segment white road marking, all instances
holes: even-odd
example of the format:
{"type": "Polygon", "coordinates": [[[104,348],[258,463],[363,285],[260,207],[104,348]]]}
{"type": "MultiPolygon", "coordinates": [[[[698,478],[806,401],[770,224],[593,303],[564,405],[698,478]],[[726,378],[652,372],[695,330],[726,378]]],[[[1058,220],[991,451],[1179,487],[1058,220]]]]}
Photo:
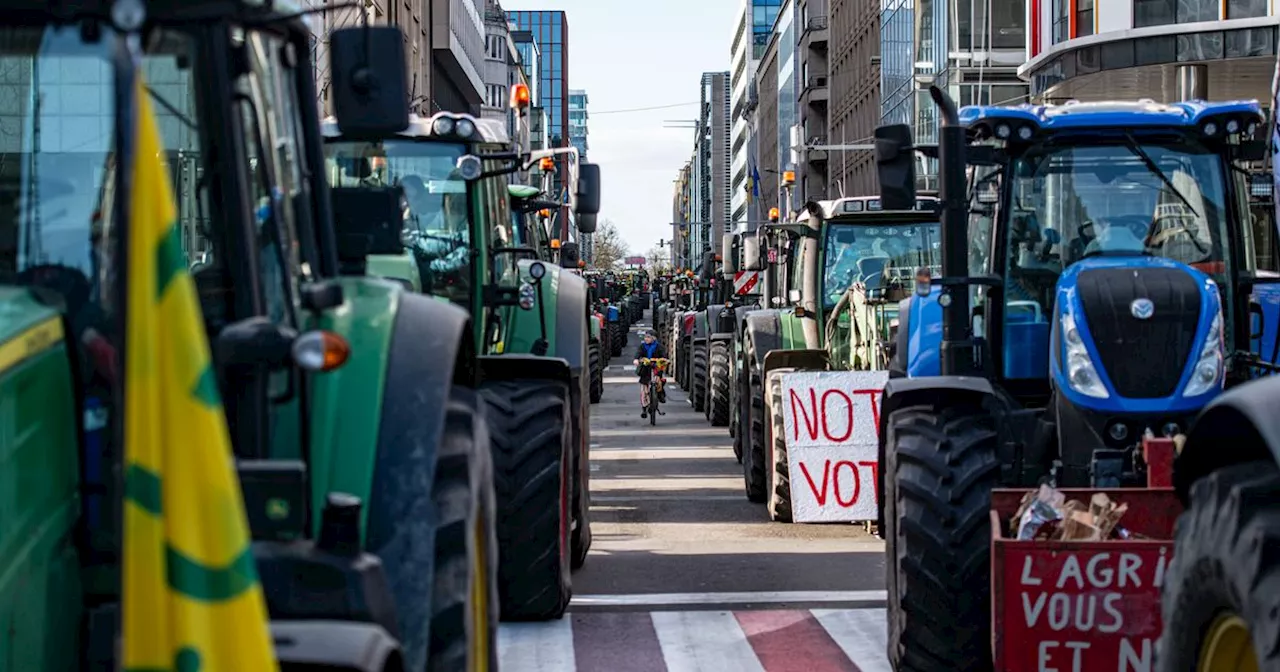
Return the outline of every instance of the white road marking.
{"type": "Polygon", "coordinates": [[[836,643],[852,661],[856,661],[862,672],[893,672],[886,658],[887,640],[887,623],[885,609],[834,610],[830,609],[813,609],[812,613],[816,619],[828,632],[836,643]]]}
{"type": "MultiPolygon", "coordinates": [[[[886,591],[880,590],[863,591],[812,591],[756,592],[688,593],[605,595],[573,595],[571,606],[612,607],[660,607],[688,605],[741,604],[803,604],[869,602],[883,602],[888,599],[886,591]]],[[[599,499],[593,496],[593,501],[599,499]]]]}
{"type": "Polygon", "coordinates": [[[599,496],[592,494],[591,499],[592,503],[627,503],[650,502],[687,502],[691,503],[715,501],[730,501],[737,502],[746,499],[741,495],[711,495],[689,496],[664,496],[660,495],[640,496],[599,496]]]}
{"type": "Polygon", "coordinates": [[[559,620],[537,623],[503,623],[499,630],[499,668],[505,672],[573,672],[576,668],[571,619],[564,618],[559,620]]]}
{"type": "Polygon", "coordinates": [[[764,669],[732,612],[721,611],[717,612],[658,612],[652,614],[653,625],[669,672],[702,672],[708,670],[733,670],[737,672],[764,672],[764,669]]]}

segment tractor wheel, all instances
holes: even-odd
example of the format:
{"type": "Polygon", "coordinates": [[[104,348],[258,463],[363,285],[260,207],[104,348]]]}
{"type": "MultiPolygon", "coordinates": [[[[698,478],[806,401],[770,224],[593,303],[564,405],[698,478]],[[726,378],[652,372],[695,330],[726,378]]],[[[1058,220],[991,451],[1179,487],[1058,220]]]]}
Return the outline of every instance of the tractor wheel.
{"type": "Polygon", "coordinates": [[[587,441],[584,434],[589,427],[588,413],[589,405],[582,404],[580,386],[576,384],[571,387],[571,410],[573,443],[572,462],[571,535],[571,569],[580,569],[584,564],[592,542],[589,512],[590,502],[589,487],[587,441]]]}
{"type": "Polygon", "coordinates": [[[770,372],[770,381],[766,388],[769,399],[768,410],[771,428],[770,436],[772,449],[767,458],[769,463],[766,468],[767,486],[767,508],[771,521],[792,523],[792,514],[790,498],[789,465],[784,422],[781,379],[775,378],[775,374],[789,372],[795,369],[776,369],[770,372]]]}
{"type": "Polygon", "coordinates": [[[1156,669],[1162,672],[1193,670],[1276,670],[1280,664],[1280,653],[1275,646],[1279,634],[1274,593],[1266,588],[1280,578],[1280,565],[1272,563],[1271,551],[1280,548],[1280,518],[1276,504],[1280,491],[1280,472],[1271,460],[1228,466],[1201,479],[1191,487],[1189,508],[1181,515],[1176,528],[1173,557],[1164,579],[1162,601],[1164,627],[1156,648],[1156,669]]]}
{"type": "Polygon", "coordinates": [[[620,321],[613,324],[613,339],[612,343],[613,351],[613,356],[621,356],[626,348],[628,338],[625,326],[620,321]]]}
{"type": "Polygon", "coordinates": [[[603,390],[603,369],[604,365],[601,355],[601,348],[599,342],[592,342],[589,346],[589,356],[590,376],[589,395],[590,403],[595,404],[601,401],[603,390]]]}
{"type": "Polygon", "coordinates": [[[744,482],[747,499],[755,504],[765,502],[767,490],[765,466],[768,452],[765,450],[766,424],[763,386],[759,369],[757,367],[753,341],[749,340],[746,342],[747,356],[747,415],[742,425],[748,431],[744,441],[743,460],[744,482]]]}
{"type": "Polygon", "coordinates": [[[997,485],[1000,466],[997,457],[998,440],[993,416],[977,406],[953,405],[946,407],[913,406],[896,411],[889,417],[884,470],[885,495],[884,514],[887,565],[888,657],[894,670],[905,672],[951,669],[991,669],[990,598],[990,490],[997,485]]]}
{"type": "Polygon", "coordinates": [[[706,401],[708,365],[706,349],[694,347],[692,355],[691,388],[690,400],[696,412],[704,412],[706,401]]]}
{"type": "Polygon", "coordinates": [[[718,341],[711,344],[710,353],[709,384],[710,392],[708,404],[711,425],[721,427],[729,425],[730,407],[730,359],[729,342],[723,341],[718,341]]]}
{"type": "Polygon", "coordinates": [[[571,596],[570,553],[572,426],[570,392],[565,383],[547,380],[494,381],[483,384],[480,392],[487,405],[494,459],[495,487],[498,502],[499,590],[502,620],[517,621],[558,619],[564,614],[571,596]]]}
{"type": "Polygon", "coordinates": [[[488,427],[474,391],[456,386],[446,410],[445,424],[437,455],[432,492],[438,518],[435,534],[430,649],[427,669],[431,672],[492,668],[497,662],[498,586],[498,543],[494,526],[497,511],[493,485],[493,468],[488,427]]]}

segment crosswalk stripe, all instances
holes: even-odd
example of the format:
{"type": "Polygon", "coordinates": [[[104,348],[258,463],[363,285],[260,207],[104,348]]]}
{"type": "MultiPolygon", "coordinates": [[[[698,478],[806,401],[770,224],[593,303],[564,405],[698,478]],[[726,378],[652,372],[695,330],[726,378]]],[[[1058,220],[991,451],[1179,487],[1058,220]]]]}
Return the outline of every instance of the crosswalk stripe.
{"type": "Polygon", "coordinates": [[[887,642],[886,611],[882,609],[814,609],[812,612],[817,621],[822,625],[849,659],[856,661],[862,672],[893,672],[887,660],[887,642]]]}
{"type": "Polygon", "coordinates": [[[885,655],[887,641],[884,608],[804,609],[680,611],[572,612],[556,622],[502,624],[499,634],[500,668],[505,672],[698,672],[709,670],[727,670],[751,672],[892,672],[885,655]]]}
{"type": "Polygon", "coordinates": [[[505,672],[571,672],[575,670],[575,649],[571,620],[567,618],[543,623],[520,623],[502,624],[499,633],[499,669],[505,672]]]}
{"type": "Polygon", "coordinates": [[[727,611],[709,612],[656,612],[651,615],[669,672],[702,672],[706,670],[734,670],[740,672],[766,672],[755,653],[732,612],[727,611]]]}

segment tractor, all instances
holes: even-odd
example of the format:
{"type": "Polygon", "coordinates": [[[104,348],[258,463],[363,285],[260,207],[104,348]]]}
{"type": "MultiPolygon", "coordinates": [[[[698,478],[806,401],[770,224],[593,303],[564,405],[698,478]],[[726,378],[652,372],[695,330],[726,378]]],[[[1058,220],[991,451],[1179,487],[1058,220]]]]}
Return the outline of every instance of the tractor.
{"type": "MultiPolygon", "coordinates": [[[[899,302],[908,293],[911,280],[921,268],[935,268],[939,240],[935,197],[914,198],[906,210],[886,210],[877,197],[857,197],[810,203],[794,222],[764,226],[764,235],[774,238],[764,246],[774,249],[787,291],[785,298],[779,296],[780,309],[744,311],[743,338],[753,356],[744,358],[749,389],[747,421],[760,431],[748,429],[752,450],[742,452],[748,495],[765,496],[771,519],[790,522],[790,489],[787,451],[781,432],[783,409],[771,399],[772,379],[785,372],[801,370],[881,370],[890,357],[899,302]],[[752,395],[759,390],[759,403],[752,395]]],[[[750,267],[759,268],[767,264],[756,245],[750,267]]]]}
{"type": "MultiPolygon", "coordinates": [[[[213,354],[212,383],[223,398],[253,539],[253,550],[282,664],[339,670],[450,669],[487,664],[496,658],[496,612],[486,595],[496,594],[486,559],[494,517],[484,428],[468,371],[456,365],[448,329],[462,333],[465,311],[400,297],[398,286],[378,280],[340,278],[335,220],[353,204],[308,181],[322,161],[306,8],[284,2],[6,2],[5,27],[11,69],[30,74],[8,84],[27,139],[5,148],[11,208],[0,219],[0,274],[9,325],[1,338],[15,354],[0,380],[24,440],[5,448],[42,495],[24,502],[4,526],[0,616],[11,627],[0,655],[16,669],[116,669],[122,500],[130,490],[122,475],[122,354],[130,208],[148,198],[131,190],[136,73],[143,71],[157,114],[179,214],[165,262],[190,265],[213,354]],[[89,117],[38,104],[68,91],[67,72],[78,73],[73,84],[102,92],[101,112],[89,117]],[[421,334],[423,321],[441,346],[425,353],[417,336],[389,344],[393,332],[421,334]],[[452,382],[424,404],[418,386],[434,378],[452,382]],[[322,586],[307,579],[318,572],[330,577],[322,586]],[[45,617],[30,619],[32,604],[40,604],[45,617]],[[411,487],[396,475],[416,474],[411,487]],[[34,193],[34,206],[15,207],[34,193]]],[[[330,34],[332,97],[344,123],[357,132],[391,132],[404,126],[407,105],[402,34],[396,28],[363,27],[330,34]]]]}
{"type": "MultiPolygon", "coordinates": [[[[500,121],[442,112],[429,117],[413,116],[404,131],[374,136],[352,136],[334,125],[325,125],[326,172],[331,180],[359,175],[366,183],[349,188],[372,193],[403,189],[406,203],[403,217],[394,227],[414,258],[425,294],[468,310],[469,350],[481,381],[478,392],[487,409],[497,503],[499,601],[503,620],[542,620],[562,617],[571,596],[571,572],[584,564],[590,545],[587,449],[593,373],[588,353],[587,293],[585,280],[547,256],[558,253],[558,241],[549,238],[546,215],[526,216],[565,205],[547,197],[543,189],[509,184],[506,177],[567,156],[571,207],[575,208],[582,231],[589,231],[598,208],[598,169],[590,164],[578,165],[574,148],[530,151],[510,139],[500,121]]],[[[523,118],[528,106],[528,89],[518,84],[512,91],[512,104],[523,118]]]]}
{"type": "MultiPolygon", "coordinates": [[[[899,326],[899,349],[880,403],[879,529],[886,540],[890,662],[899,670],[990,667],[991,492],[996,487],[1140,487],[1146,480],[1143,439],[1178,436],[1224,389],[1251,378],[1257,350],[1274,351],[1259,341],[1260,298],[1272,289],[1255,271],[1245,175],[1236,166],[1263,156],[1266,145],[1251,137],[1264,120],[1257,102],[1071,102],[1061,106],[957,107],[941,89],[930,89],[943,121],[937,153],[941,172],[941,276],[931,278],[929,291],[908,298],[909,320],[899,326]]],[[[914,191],[913,146],[908,126],[877,128],[877,156],[884,201],[910,202],[914,191]]],[[[1214,449],[1180,457],[1177,480],[1238,458],[1244,449],[1206,412],[1191,434],[1215,427],[1214,449]]],[[[1216,590],[1204,569],[1180,576],[1173,568],[1166,581],[1216,590]]],[[[1215,478],[1198,491],[1206,501],[1226,496],[1215,478]]],[[[1215,608],[1201,594],[1193,618],[1207,618],[1215,608]]],[[[1181,652],[1199,641],[1181,627],[1181,652]]],[[[1177,669],[1194,668],[1195,655],[1180,658],[1177,669]]],[[[1217,516],[1212,535],[1228,533],[1217,516]]],[[[1226,543],[1211,550],[1230,554],[1226,543]]]]}

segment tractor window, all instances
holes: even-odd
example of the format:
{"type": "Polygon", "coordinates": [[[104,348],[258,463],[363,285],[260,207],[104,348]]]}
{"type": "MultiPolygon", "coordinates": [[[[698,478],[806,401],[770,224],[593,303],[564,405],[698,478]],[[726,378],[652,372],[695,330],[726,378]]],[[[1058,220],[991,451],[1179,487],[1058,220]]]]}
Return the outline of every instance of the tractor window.
{"type": "MultiPolygon", "coordinates": [[[[1033,149],[1013,160],[1009,199],[1008,230],[1006,294],[1006,344],[1011,347],[1022,342],[1021,332],[1049,322],[1059,275],[1068,266],[1091,256],[1158,255],[1187,264],[1212,275],[1227,294],[1231,290],[1223,251],[1226,247],[1227,186],[1221,157],[1201,145],[1188,141],[1176,143],[1057,144],[1033,149]]],[[[1017,375],[1005,371],[1008,377],[1043,377],[1048,373],[1038,364],[1017,375]]]]}
{"type": "Polygon", "coordinates": [[[467,148],[462,144],[427,141],[397,140],[371,142],[340,140],[330,140],[325,146],[327,178],[332,186],[403,186],[406,200],[406,233],[421,275],[424,292],[441,296],[467,306],[470,282],[471,215],[468,211],[468,185],[455,167],[467,148]]]}
{"type": "Polygon", "coordinates": [[[822,295],[825,308],[831,309],[847,289],[858,283],[872,290],[890,285],[908,286],[913,282],[916,270],[921,267],[928,267],[933,275],[940,274],[940,226],[936,223],[924,224],[860,225],[831,223],[828,227],[824,244],[825,258],[822,295]]]}

